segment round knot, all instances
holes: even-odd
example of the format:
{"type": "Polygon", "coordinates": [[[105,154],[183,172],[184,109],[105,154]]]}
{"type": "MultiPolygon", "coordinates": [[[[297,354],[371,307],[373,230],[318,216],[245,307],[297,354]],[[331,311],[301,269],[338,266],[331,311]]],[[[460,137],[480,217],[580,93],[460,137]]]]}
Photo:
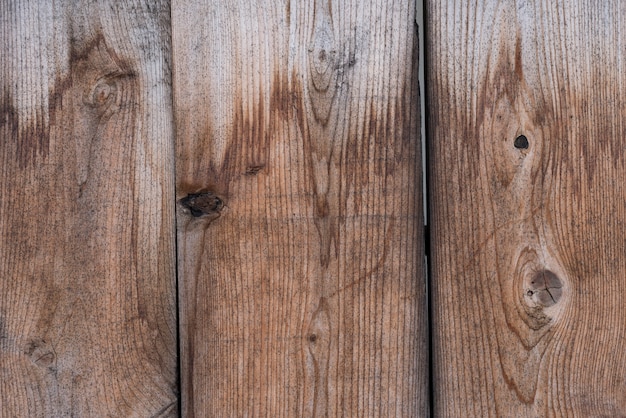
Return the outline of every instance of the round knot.
{"type": "Polygon", "coordinates": [[[525,293],[535,304],[545,307],[549,307],[558,303],[562,296],[562,283],[556,274],[549,270],[542,270],[535,273],[535,274],[530,282],[529,287],[525,293]]]}

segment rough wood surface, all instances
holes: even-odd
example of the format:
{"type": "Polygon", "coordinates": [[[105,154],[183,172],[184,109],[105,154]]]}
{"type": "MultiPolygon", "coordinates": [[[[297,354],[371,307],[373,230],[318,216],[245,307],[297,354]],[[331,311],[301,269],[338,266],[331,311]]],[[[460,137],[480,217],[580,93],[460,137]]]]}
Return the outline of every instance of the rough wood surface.
{"type": "Polygon", "coordinates": [[[427,412],[427,341],[424,291],[417,65],[417,38],[412,1],[303,1],[207,1],[177,0],[172,6],[177,164],[178,233],[183,413],[187,416],[260,416],[283,417],[310,416],[424,416],[427,412]]]}
{"type": "Polygon", "coordinates": [[[626,128],[626,98],[624,34],[626,19],[626,3],[617,1],[429,1],[427,43],[432,184],[433,306],[435,377],[435,416],[489,417],[626,416],[626,303],[626,210],[626,171],[623,139],[626,128]]]}
{"type": "Polygon", "coordinates": [[[8,1],[0,2],[0,260],[0,416],[5,417],[139,417],[176,415],[176,354],[174,178],[170,68],[169,3],[149,1],[8,1]]]}

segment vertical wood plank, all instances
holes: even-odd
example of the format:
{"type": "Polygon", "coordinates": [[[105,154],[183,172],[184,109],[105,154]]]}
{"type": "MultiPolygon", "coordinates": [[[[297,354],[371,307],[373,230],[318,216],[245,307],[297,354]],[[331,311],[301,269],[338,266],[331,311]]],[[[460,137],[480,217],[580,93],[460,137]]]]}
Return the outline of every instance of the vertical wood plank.
{"type": "Polygon", "coordinates": [[[174,159],[170,71],[169,3],[164,1],[1,1],[0,7],[0,288],[0,415],[8,417],[177,416],[174,184],[174,159]]]}
{"type": "Polygon", "coordinates": [[[417,39],[413,1],[306,1],[209,1],[177,0],[172,6],[177,164],[178,233],[183,413],[187,416],[424,416],[427,412],[427,346],[422,227],[417,39]]]}
{"type": "Polygon", "coordinates": [[[427,43],[432,155],[433,306],[436,416],[510,417],[595,416],[626,416],[626,353],[623,348],[626,335],[626,214],[624,210],[626,169],[623,148],[626,110],[624,74],[626,55],[623,44],[626,16],[625,2],[479,0],[469,1],[429,2],[427,43]]]}

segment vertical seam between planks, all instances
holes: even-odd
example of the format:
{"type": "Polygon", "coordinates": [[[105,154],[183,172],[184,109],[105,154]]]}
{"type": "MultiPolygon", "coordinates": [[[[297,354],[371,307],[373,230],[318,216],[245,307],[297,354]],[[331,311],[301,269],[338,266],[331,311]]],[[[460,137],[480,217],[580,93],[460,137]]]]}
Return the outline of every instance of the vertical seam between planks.
{"type": "Polygon", "coordinates": [[[424,243],[424,278],[426,290],[427,332],[428,339],[427,350],[428,365],[427,370],[428,413],[430,417],[435,417],[435,363],[433,333],[434,329],[433,325],[432,286],[432,278],[431,233],[430,229],[432,212],[430,208],[431,203],[430,188],[430,169],[431,165],[429,144],[430,128],[428,117],[429,96],[426,86],[428,78],[427,45],[426,39],[428,35],[427,18],[427,6],[428,0],[417,0],[415,22],[418,27],[419,68],[424,71],[424,85],[417,84],[420,88],[420,97],[424,97],[424,107],[420,101],[421,130],[420,134],[423,155],[422,160],[422,182],[424,201],[423,207],[424,221],[423,237],[424,243]],[[417,12],[417,7],[421,7],[421,17],[417,12]],[[422,29],[420,37],[420,25],[422,29]]]}
{"type": "Polygon", "coordinates": [[[169,50],[170,56],[170,95],[172,119],[172,139],[171,149],[173,153],[173,180],[169,186],[173,188],[172,195],[174,198],[173,222],[174,234],[175,298],[176,346],[176,376],[177,404],[177,414],[179,418],[182,418],[182,399],[184,394],[182,392],[182,387],[181,324],[180,305],[179,264],[179,254],[178,219],[177,214],[178,210],[176,202],[177,172],[177,155],[176,150],[177,126],[175,114],[174,85],[174,52],[173,31],[172,0],[169,0],[169,24],[170,46],[169,50]]]}

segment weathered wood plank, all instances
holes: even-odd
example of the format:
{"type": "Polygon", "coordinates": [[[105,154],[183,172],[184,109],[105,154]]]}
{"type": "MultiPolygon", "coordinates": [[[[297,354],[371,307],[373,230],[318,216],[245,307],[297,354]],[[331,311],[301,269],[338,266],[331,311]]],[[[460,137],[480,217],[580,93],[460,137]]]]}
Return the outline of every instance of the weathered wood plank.
{"type": "Polygon", "coordinates": [[[178,0],[172,6],[177,167],[178,230],[183,410],[186,416],[424,416],[427,412],[427,345],[423,258],[416,31],[413,2],[283,1],[233,2],[178,0]]]}
{"type": "Polygon", "coordinates": [[[626,353],[623,348],[626,334],[626,237],[624,136],[626,115],[625,51],[623,45],[626,16],[626,3],[617,1],[589,2],[511,1],[484,0],[467,2],[429,2],[427,39],[432,186],[434,354],[435,360],[435,412],[436,416],[511,417],[586,416],[626,416],[626,353]]]}
{"type": "Polygon", "coordinates": [[[0,10],[0,289],[0,417],[117,416],[173,416],[177,415],[174,184],[174,158],[170,77],[169,3],[161,1],[51,1],[2,1],[0,10]]]}

